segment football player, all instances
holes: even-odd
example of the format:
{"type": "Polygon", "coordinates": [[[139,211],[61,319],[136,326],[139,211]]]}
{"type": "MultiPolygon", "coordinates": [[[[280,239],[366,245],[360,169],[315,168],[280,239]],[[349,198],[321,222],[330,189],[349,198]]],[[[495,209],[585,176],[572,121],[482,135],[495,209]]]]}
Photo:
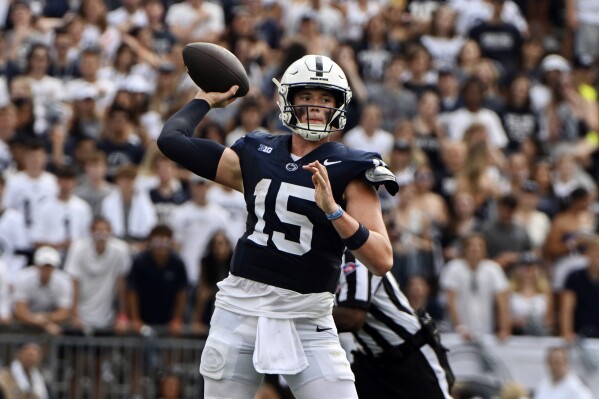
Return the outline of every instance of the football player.
{"type": "Polygon", "coordinates": [[[237,242],[229,276],[220,283],[206,346],[202,354],[200,370],[204,377],[206,398],[253,398],[264,374],[282,374],[297,398],[357,398],[352,371],[340,344],[331,312],[343,253],[346,247],[375,275],[384,275],[392,267],[392,248],[386,231],[376,187],[383,184],[393,195],[399,190],[393,173],[386,167],[379,154],[350,149],[330,139],[330,135],[344,129],[347,109],[352,93],[343,70],[327,56],[309,54],[291,64],[277,84],[281,120],[293,133],[285,135],[272,135],[255,131],[238,140],[229,148],[208,140],[191,137],[196,126],[211,108],[223,107],[231,103],[238,87],[234,86],[224,93],[202,92],[167,121],[158,140],[158,146],[166,156],[199,175],[244,193],[248,211],[247,230],[237,242]]]}

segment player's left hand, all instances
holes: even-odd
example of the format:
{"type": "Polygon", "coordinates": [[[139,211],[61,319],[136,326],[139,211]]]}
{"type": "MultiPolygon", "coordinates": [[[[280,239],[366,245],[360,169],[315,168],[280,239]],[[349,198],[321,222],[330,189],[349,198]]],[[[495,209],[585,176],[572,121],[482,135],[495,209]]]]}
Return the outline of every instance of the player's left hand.
{"type": "Polygon", "coordinates": [[[318,206],[327,214],[337,211],[338,206],[334,199],[326,167],[318,161],[316,161],[302,167],[312,173],[312,181],[315,187],[315,200],[318,206]]]}

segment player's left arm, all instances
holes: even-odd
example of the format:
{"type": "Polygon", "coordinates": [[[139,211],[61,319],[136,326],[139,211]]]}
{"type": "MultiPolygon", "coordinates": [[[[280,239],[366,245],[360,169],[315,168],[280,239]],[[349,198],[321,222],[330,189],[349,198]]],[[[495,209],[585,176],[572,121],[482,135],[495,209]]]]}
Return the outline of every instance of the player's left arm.
{"type": "MultiPolygon", "coordinates": [[[[390,270],[393,264],[392,248],[383,219],[379,197],[375,189],[362,179],[354,179],[346,186],[344,194],[346,205],[345,210],[340,217],[330,221],[350,251],[375,275],[382,276],[390,270]]],[[[312,178],[315,188],[315,200],[318,206],[328,215],[336,213],[340,206],[335,202],[326,167],[317,160],[303,167],[313,174],[312,178]]]]}
{"type": "Polygon", "coordinates": [[[343,239],[347,239],[356,233],[361,223],[368,231],[368,239],[359,248],[351,250],[354,256],[364,264],[374,275],[381,276],[391,270],[393,263],[392,247],[383,218],[379,197],[374,187],[369,184],[362,179],[355,179],[348,184],[345,190],[346,211],[343,217],[332,222],[343,239]]]}

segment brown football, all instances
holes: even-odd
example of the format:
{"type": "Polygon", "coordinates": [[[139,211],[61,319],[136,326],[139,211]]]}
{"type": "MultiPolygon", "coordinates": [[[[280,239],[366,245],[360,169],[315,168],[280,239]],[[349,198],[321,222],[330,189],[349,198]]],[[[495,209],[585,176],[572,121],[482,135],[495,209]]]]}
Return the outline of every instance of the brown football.
{"type": "Polygon", "coordinates": [[[249,87],[249,80],[245,69],[240,61],[233,53],[221,46],[215,44],[202,42],[188,43],[182,51],[183,60],[186,66],[189,75],[196,85],[206,92],[226,92],[232,85],[237,85],[240,87],[234,97],[243,97],[248,93],[249,87]]]}

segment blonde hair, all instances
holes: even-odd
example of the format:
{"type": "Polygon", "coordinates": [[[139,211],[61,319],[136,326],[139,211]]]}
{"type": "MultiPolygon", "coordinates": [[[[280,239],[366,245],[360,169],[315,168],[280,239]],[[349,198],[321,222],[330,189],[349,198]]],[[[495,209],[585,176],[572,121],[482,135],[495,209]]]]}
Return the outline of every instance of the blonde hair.
{"type": "MultiPolygon", "coordinates": [[[[535,274],[535,278],[534,287],[537,293],[546,294],[551,294],[551,288],[549,280],[543,271],[538,267],[536,267],[535,274]]],[[[522,281],[518,278],[518,274],[515,269],[510,279],[510,284],[513,292],[519,292],[523,287],[522,281]]],[[[525,267],[531,267],[530,265],[525,267]]]]}

